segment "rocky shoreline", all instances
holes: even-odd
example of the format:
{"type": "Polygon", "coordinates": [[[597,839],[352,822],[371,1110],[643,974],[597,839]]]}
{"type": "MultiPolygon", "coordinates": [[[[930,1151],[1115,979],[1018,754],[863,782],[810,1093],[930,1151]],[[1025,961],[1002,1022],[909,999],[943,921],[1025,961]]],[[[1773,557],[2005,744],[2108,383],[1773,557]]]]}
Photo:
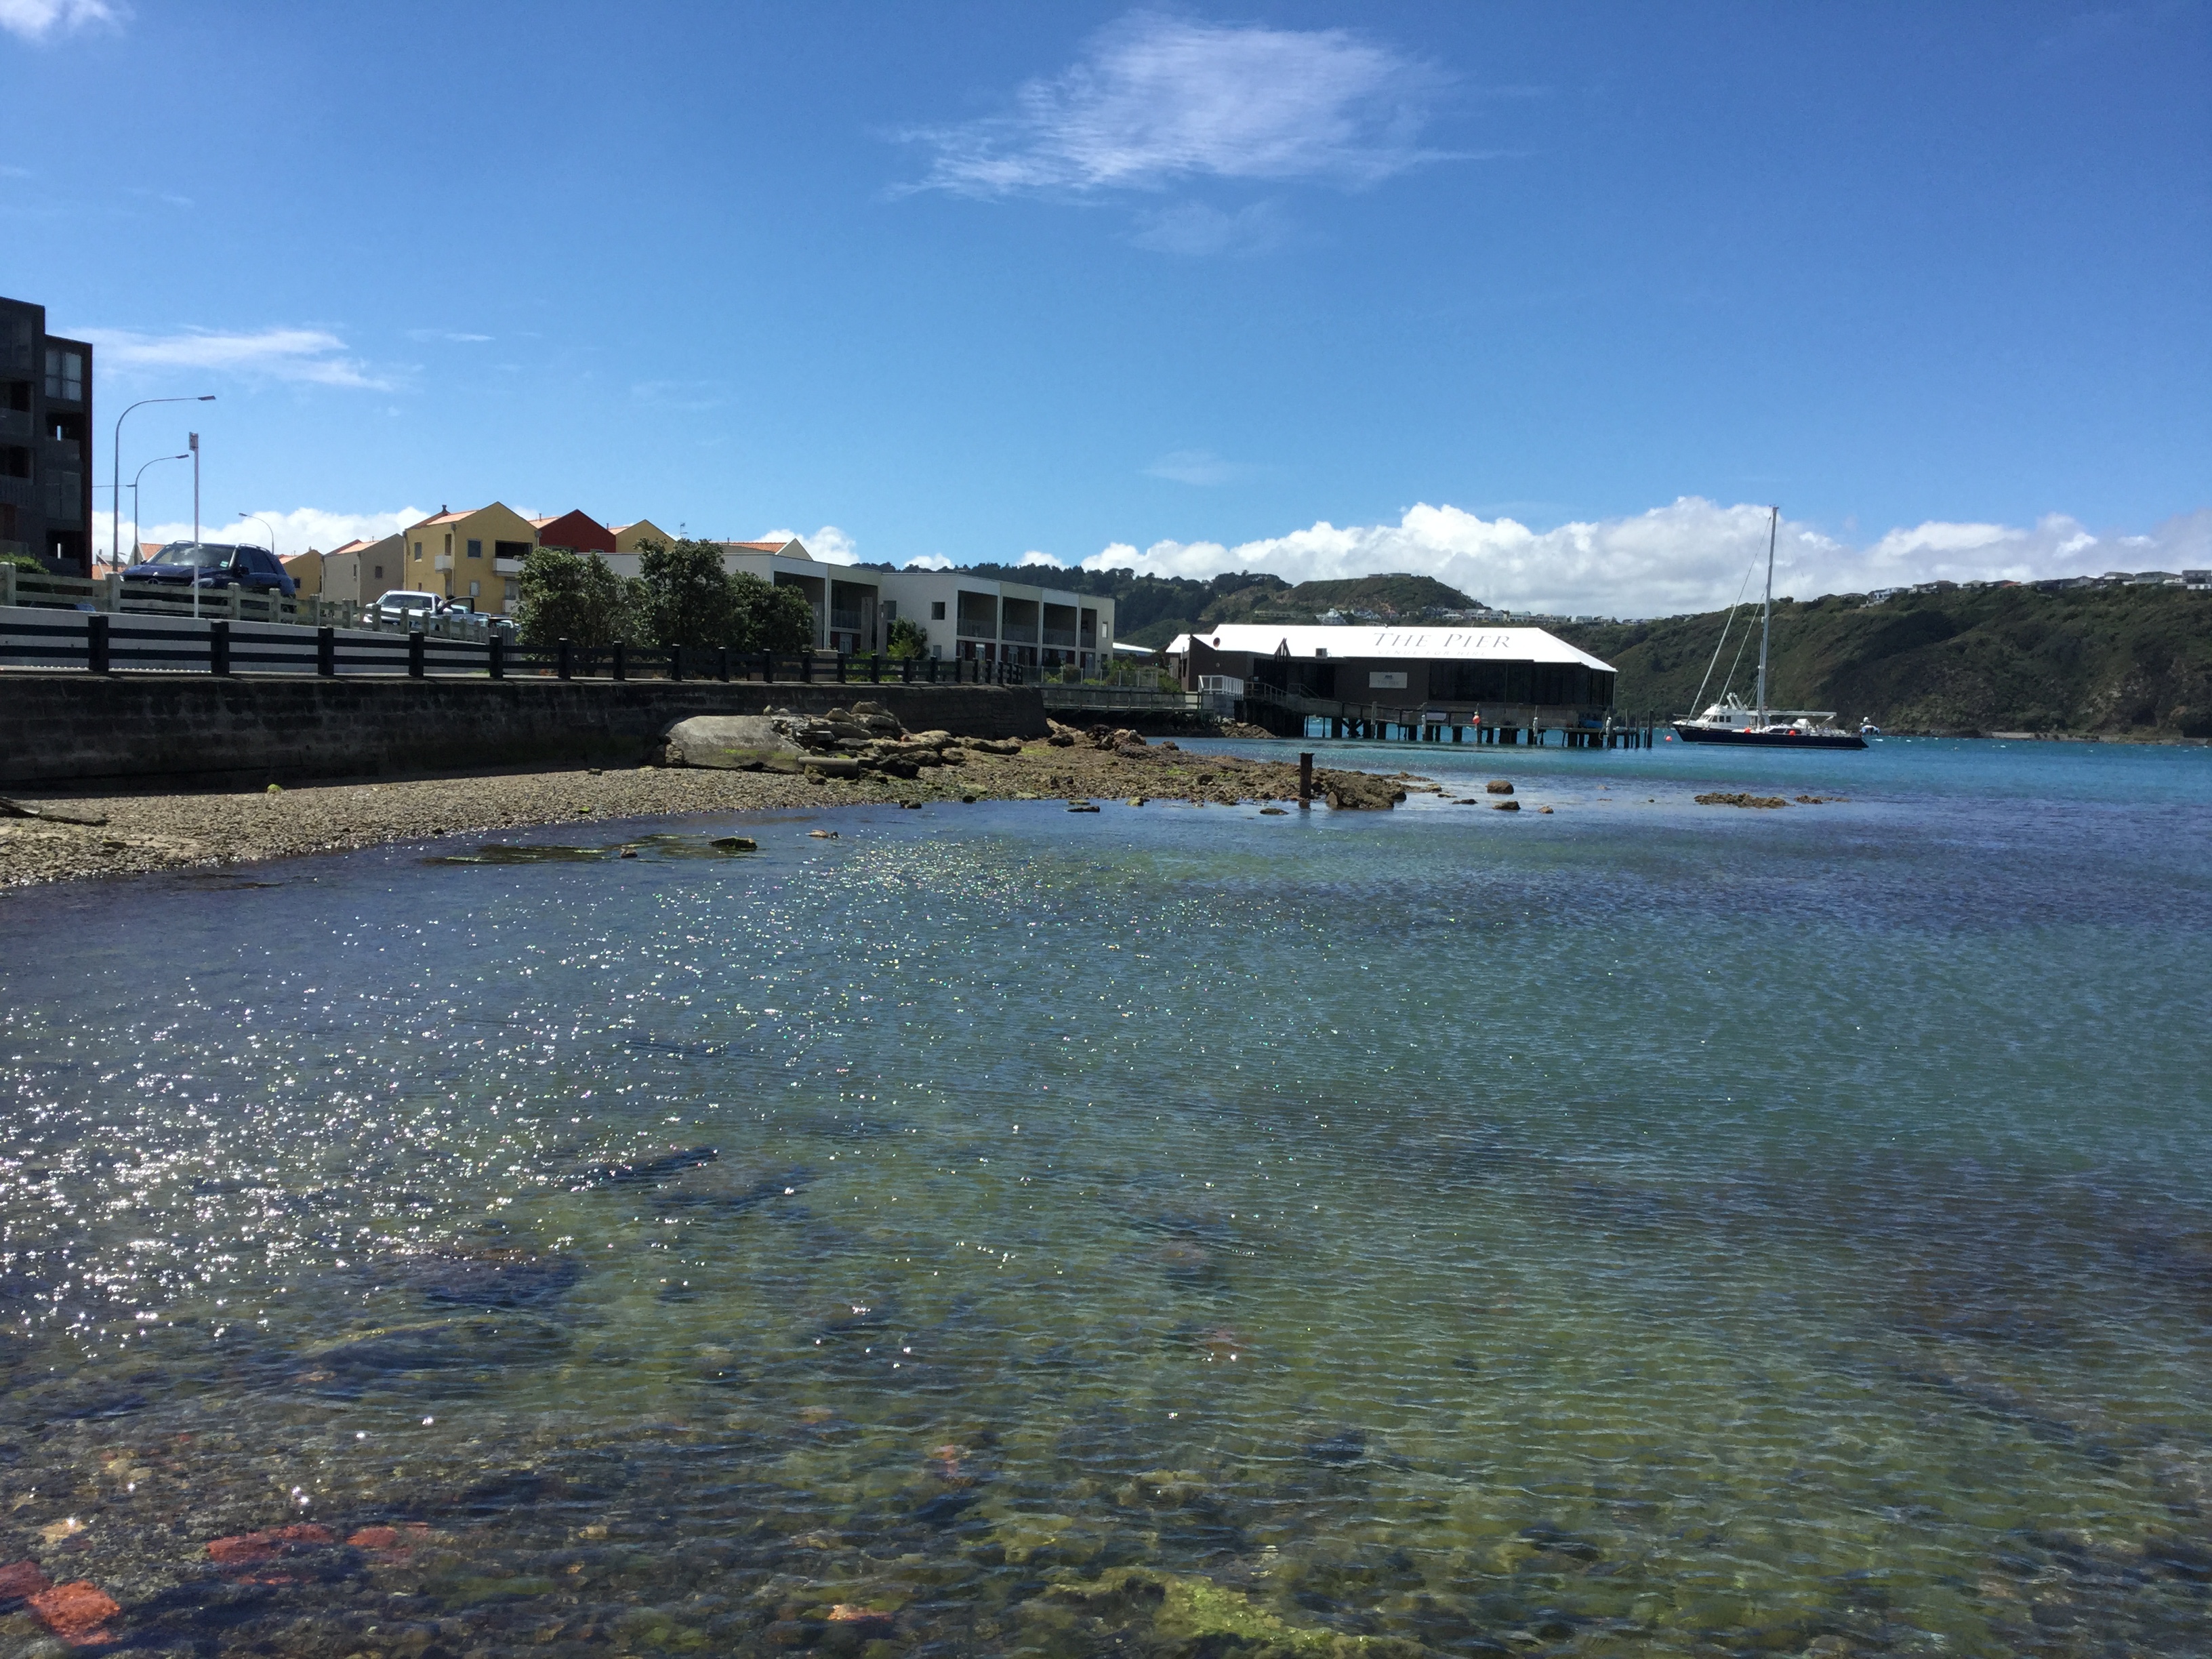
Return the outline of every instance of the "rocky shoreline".
{"type": "MultiPolygon", "coordinates": [[[[1294,802],[1298,783],[1294,750],[1280,763],[1191,752],[1125,730],[1054,728],[1048,738],[1024,742],[878,732],[856,741],[830,733],[814,763],[800,757],[787,769],[733,770],[690,764],[451,775],[300,786],[287,789],[38,793],[0,810],[0,888],[84,878],[228,866],[453,835],[640,817],[873,804],[1060,799],[1172,800],[1219,805],[1294,802]]],[[[1315,802],[1344,810],[1388,809],[1405,793],[1399,781],[1362,773],[1316,770],[1315,802]]]]}

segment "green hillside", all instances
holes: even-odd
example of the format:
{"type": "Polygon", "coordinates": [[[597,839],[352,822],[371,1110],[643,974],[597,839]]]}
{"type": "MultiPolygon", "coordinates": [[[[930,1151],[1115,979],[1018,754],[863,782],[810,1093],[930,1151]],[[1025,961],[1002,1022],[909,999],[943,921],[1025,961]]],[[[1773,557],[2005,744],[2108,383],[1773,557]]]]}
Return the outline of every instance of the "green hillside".
{"type": "MultiPolygon", "coordinates": [[[[2142,738],[2212,737],[2212,594],[2162,587],[2118,587],[2053,592],[2008,586],[1898,595],[1876,605],[1854,595],[1775,603],[1769,701],[1783,706],[1834,709],[1844,722],[1869,717],[1892,731],[1961,732],[2009,731],[2142,738]]],[[[1689,713],[1721,632],[1723,612],[1643,623],[1557,625],[1553,631],[1618,668],[1617,701],[1623,709],[1689,713]]],[[[1706,698],[1717,698],[1747,621],[1753,635],[1735,670],[1734,685],[1748,695],[1757,659],[1757,611],[1741,611],[1706,698]]]]}

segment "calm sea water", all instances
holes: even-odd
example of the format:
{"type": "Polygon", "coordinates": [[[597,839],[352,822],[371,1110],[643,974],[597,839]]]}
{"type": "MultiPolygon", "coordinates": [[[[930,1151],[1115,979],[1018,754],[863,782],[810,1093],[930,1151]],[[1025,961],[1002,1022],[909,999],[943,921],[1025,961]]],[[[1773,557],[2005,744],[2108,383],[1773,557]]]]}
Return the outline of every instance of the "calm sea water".
{"type": "Polygon", "coordinates": [[[640,856],[436,864],[481,840],[0,899],[0,1553],[112,1591],[124,1647],[342,1654],[903,1652],[1328,1650],[1607,1653],[2200,1653],[2212,1628],[2212,751],[1891,740],[1859,757],[1319,748],[1325,763],[1409,767],[1451,787],[1388,815],[1017,803],[562,830],[513,841],[602,849],[630,833],[640,856]],[[295,1522],[329,1528],[274,1563],[211,1562],[209,1540],[295,1522]],[[1771,812],[1692,805],[1710,787],[1850,798],[1771,812]],[[1450,803],[1496,775],[1517,781],[1519,814],[1450,803]],[[761,851],[722,856],[705,839],[737,829],[761,851]]]}

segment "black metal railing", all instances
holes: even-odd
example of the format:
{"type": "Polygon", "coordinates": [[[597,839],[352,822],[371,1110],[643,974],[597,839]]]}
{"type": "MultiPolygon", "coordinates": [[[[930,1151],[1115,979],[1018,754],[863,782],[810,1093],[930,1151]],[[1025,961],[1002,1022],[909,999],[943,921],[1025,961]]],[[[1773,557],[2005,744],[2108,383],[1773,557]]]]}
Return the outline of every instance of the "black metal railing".
{"type": "Polygon", "coordinates": [[[522,646],[495,635],[487,640],[453,639],[417,630],[402,633],[234,623],[222,617],[198,623],[102,612],[50,611],[0,620],[0,666],[112,673],[129,670],[239,673],[379,674],[414,678],[474,676],[499,680],[513,678],[702,680],[731,683],[872,684],[899,684],[1024,685],[1030,678],[1024,665],[970,659],[893,659],[879,653],[750,651],[728,647],[636,647],[626,644],[522,646]]]}

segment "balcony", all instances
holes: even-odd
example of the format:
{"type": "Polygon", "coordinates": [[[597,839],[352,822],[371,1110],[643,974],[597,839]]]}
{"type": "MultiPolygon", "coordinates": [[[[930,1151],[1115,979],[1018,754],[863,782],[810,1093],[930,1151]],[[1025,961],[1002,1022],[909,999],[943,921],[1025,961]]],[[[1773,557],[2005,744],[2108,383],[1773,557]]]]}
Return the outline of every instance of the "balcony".
{"type": "Polygon", "coordinates": [[[433,556],[433,568],[439,571],[451,571],[454,567],[453,556],[449,554],[441,554],[433,556]]]}
{"type": "Polygon", "coordinates": [[[510,576],[519,575],[523,570],[525,559],[517,557],[495,557],[493,562],[493,567],[495,575],[510,576]]]}
{"type": "Polygon", "coordinates": [[[36,428],[29,411],[0,409],[0,441],[29,441],[36,434],[36,428]]]}
{"type": "Polygon", "coordinates": [[[1073,648],[1077,643],[1077,634],[1075,629],[1048,627],[1043,629],[1042,643],[1046,647],[1063,648],[1073,648]]]}

